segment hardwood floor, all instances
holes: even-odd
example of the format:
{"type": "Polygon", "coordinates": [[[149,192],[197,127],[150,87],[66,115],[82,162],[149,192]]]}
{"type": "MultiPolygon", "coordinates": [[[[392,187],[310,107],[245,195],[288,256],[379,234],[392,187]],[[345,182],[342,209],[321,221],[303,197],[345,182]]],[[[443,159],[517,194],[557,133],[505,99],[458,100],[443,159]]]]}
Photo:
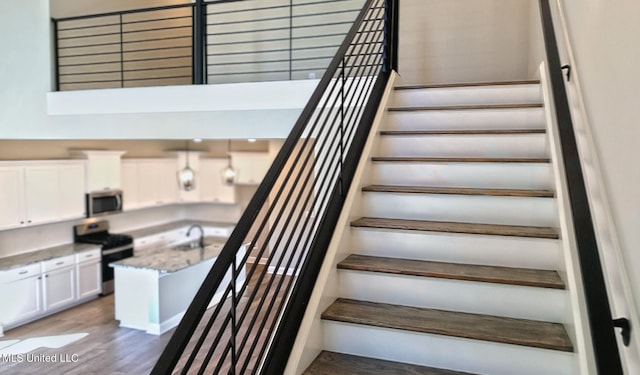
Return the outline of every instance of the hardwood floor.
{"type": "MultiPolygon", "coordinates": [[[[25,355],[22,362],[5,360],[0,355],[0,374],[23,375],[41,374],[54,375],[63,374],[94,375],[130,375],[149,374],[174,331],[172,330],[160,336],[153,335],[137,330],[119,327],[119,322],[114,319],[114,295],[108,295],[37,321],[5,332],[5,336],[0,338],[0,348],[3,341],[12,340],[20,340],[35,337],[81,333],[89,333],[86,337],[61,348],[39,348],[29,353],[36,356],[47,355],[54,355],[59,359],[55,362],[27,362],[25,355]],[[77,362],[60,362],[59,357],[77,355],[77,362]]],[[[258,271],[249,284],[248,293],[255,287],[258,271]]],[[[267,279],[260,284],[260,290],[265,287],[267,279]]],[[[257,310],[252,307],[249,311],[253,313],[257,310]]],[[[201,363],[200,355],[195,364],[201,363]]],[[[275,282],[282,277],[274,276],[275,282]]],[[[279,303],[282,299],[276,298],[275,303],[279,303]]],[[[207,311],[208,316],[212,312],[213,308],[207,311]]],[[[217,326],[213,326],[212,332],[216,331],[217,326]]],[[[284,280],[291,279],[285,276],[284,280]]]]}
{"type": "Polygon", "coordinates": [[[0,340],[8,340],[25,339],[35,337],[76,333],[89,333],[86,337],[64,347],[56,349],[41,348],[29,353],[37,355],[77,356],[77,362],[27,362],[26,355],[21,362],[9,362],[0,360],[0,373],[15,374],[47,374],[51,375],[64,374],[142,374],[149,373],[170,337],[173,330],[160,336],[151,335],[142,331],[118,327],[118,321],[114,320],[114,296],[109,295],[9,331],[0,340]]]}

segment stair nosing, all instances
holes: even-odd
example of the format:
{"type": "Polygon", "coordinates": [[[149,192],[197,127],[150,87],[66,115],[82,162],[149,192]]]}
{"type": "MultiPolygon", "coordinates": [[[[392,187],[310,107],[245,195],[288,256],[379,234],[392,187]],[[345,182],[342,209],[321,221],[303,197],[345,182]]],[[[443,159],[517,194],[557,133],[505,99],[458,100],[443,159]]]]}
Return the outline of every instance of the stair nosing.
{"type": "Polygon", "coordinates": [[[514,109],[543,108],[543,103],[524,103],[522,104],[494,104],[472,105],[454,105],[436,106],[418,107],[414,106],[398,107],[392,107],[388,108],[388,111],[395,112],[404,112],[425,111],[458,110],[469,110],[514,109]]]}
{"type": "Polygon", "coordinates": [[[524,319],[504,317],[410,306],[397,305],[344,298],[339,298],[321,314],[321,319],[361,325],[454,337],[507,344],[568,352],[573,352],[573,346],[562,324],[524,319]],[[539,331],[553,331],[553,335],[558,335],[558,342],[548,340],[550,332],[544,333],[540,332],[536,333],[546,340],[535,340],[536,336],[532,334],[534,328],[539,331]],[[349,315],[340,310],[354,309],[359,309],[349,315]],[[508,335],[504,333],[509,330],[513,330],[520,335],[508,335]],[[457,319],[457,324],[451,324],[453,319],[457,319]]]}
{"type": "Polygon", "coordinates": [[[551,162],[549,158],[506,158],[484,157],[417,157],[395,156],[377,156],[370,159],[374,162],[393,162],[416,163],[476,163],[543,163],[547,164],[551,162]]]}
{"type": "Polygon", "coordinates": [[[402,230],[432,232],[498,236],[550,239],[559,239],[559,234],[555,229],[548,227],[525,226],[494,224],[450,222],[422,220],[412,220],[392,218],[383,218],[363,217],[351,222],[351,227],[357,227],[381,229],[402,230]]]}
{"type": "Polygon", "coordinates": [[[401,85],[394,87],[394,90],[404,90],[427,89],[450,88],[476,87],[491,86],[506,86],[529,85],[535,85],[540,84],[540,80],[515,80],[511,81],[496,81],[482,82],[454,83],[432,84],[401,85]]]}
{"type": "Polygon", "coordinates": [[[565,290],[566,286],[556,271],[495,266],[441,262],[375,256],[356,254],[351,254],[346,258],[337,264],[338,269],[399,275],[468,281],[507,285],[533,287],[560,290],[565,290]]]}
{"type": "Polygon", "coordinates": [[[404,194],[432,194],[455,195],[470,195],[512,197],[525,197],[548,198],[554,198],[555,194],[552,190],[530,189],[500,189],[478,188],[450,187],[411,186],[393,185],[369,185],[362,188],[363,192],[397,193],[404,194]]]}
{"type": "Polygon", "coordinates": [[[483,129],[479,130],[475,129],[469,129],[467,130],[461,129],[455,130],[386,130],[380,131],[380,135],[385,136],[418,136],[441,135],[518,135],[541,134],[545,134],[547,129],[483,129]]]}

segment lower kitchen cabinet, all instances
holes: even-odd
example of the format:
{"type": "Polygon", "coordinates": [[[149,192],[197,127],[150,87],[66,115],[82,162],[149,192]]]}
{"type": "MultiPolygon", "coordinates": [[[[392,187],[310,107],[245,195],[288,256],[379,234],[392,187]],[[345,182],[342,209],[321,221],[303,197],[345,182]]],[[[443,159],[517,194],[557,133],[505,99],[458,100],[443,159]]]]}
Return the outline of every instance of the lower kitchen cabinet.
{"type": "Polygon", "coordinates": [[[44,310],[42,302],[42,280],[40,269],[40,264],[34,264],[2,272],[0,275],[0,280],[2,284],[0,295],[3,302],[0,308],[0,322],[2,326],[6,326],[13,325],[22,321],[27,321],[35,318],[41,315],[44,310]]]}
{"type": "Polygon", "coordinates": [[[100,250],[95,250],[82,253],[76,255],[76,268],[77,280],[76,287],[78,300],[82,300],[96,296],[102,292],[102,278],[101,255],[100,250]]]}
{"type": "Polygon", "coordinates": [[[82,301],[96,296],[101,293],[101,268],[100,249],[89,251],[56,258],[0,272],[0,298],[3,302],[0,306],[0,336],[4,329],[18,326],[75,305],[82,301]]]}

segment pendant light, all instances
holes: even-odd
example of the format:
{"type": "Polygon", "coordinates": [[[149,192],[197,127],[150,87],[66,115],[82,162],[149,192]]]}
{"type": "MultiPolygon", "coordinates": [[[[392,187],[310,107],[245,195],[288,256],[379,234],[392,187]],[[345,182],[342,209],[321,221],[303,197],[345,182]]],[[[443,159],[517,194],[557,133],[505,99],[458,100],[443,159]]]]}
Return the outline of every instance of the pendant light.
{"type": "Polygon", "coordinates": [[[185,167],[178,172],[177,176],[180,189],[187,191],[192,191],[195,187],[195,171],[190,167],[189,162],[189,150],[188,139],[186,142],[186,150],[185,155],[186,159],[186,163],[185,167]]]}
{"type": "Polygon", "coordinates": [[[236,172],[231,163],[231,154],[230,156],[231,148],[231,139],[228,140],[227,149],[228,164],[222,171],[222,180],[225,185],[230,186],[235,184],[236,176],[236,172]]]}

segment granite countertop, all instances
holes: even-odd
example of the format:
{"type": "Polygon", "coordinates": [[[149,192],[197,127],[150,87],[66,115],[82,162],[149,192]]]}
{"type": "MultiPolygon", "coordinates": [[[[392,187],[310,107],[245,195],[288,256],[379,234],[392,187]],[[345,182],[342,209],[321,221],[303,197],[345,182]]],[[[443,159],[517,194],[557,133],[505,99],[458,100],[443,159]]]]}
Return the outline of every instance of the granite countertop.
{"type": "Polygon", "coordinates": [[[27,253],[6,257],[0,258],[0,270],[5,270],[34,263],[64,256],[96,249],[100,249],[100,245],[77,243],[71,243],[63,245],[47,248],[27,253]]]}
{"type": "Polygon", "coordinates": [[[110,266],[115,268],[119,267],[158,271],[162,273],[170,273],[178,271],[218,256],[227,240],[227,237],[205,237],[205,243],[209,244],[204,248],[204,252],[202,258],[200,248],[195,248],[188,250],[177,250],[173,247],[146,251],[141,253],[137,253],[132,257],[111,263],[110,266]]]}
{"type": "Polygon", "coordinates": [[[234,227],[236,223],[230,222],[221,222],[197,220],[183,220],[164,224],[151,226],[143,228],[133,230],[125,231],[124,234],[128,234],[135,238],[140,238],[157,234],[173,230],[182,228],[194,224],[198,224],[203,226],[216,227],[234,227]]]}

